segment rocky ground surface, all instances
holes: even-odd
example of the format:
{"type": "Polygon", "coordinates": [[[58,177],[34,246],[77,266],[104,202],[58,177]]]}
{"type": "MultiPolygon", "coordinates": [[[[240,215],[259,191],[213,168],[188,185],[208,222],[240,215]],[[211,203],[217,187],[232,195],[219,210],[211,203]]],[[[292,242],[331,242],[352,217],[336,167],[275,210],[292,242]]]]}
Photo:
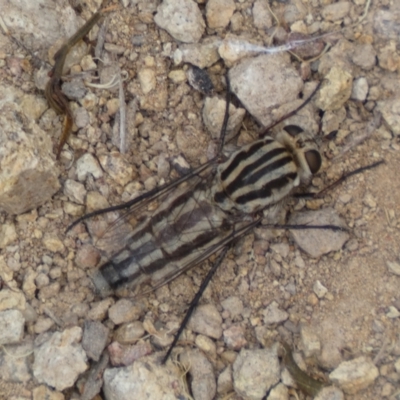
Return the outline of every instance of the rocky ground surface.
{"type": "Polygon", "coordinates": [[[87,39],[71,50],[62,83],[74,117],[73,132],[57,161],[55,155],[64,120],[49,107],[43,93],[54,52],[100,7],[100,0],[44,0],[40,2],[1,0],[0,69],[0,378],[0,398],[9,400],[40,399],[158,399],[187,398],[274,399],[305,398],[301,375],[280,343],[287,342],[299,367],[328,386],[315,399],[400,399],[400,179],[399,141],[400,129],[400,7],[397,0],[348,1],[318,0],[197,0],[122,0],[89,34],[87,39]],[[196,167],[215,156],[224,107],[225,75],[228,70],[235,96],[225,151],[254,141],[261,129],[299,105],[323,78],[323,85],[308,106],[283,124],[297,124],[314,136],[323,156],[323,170],[313,179],[310,189],[317,192],[350,170],[382,160],[386,163],[349,179],[319,199],[286,201],[292,221],[342,217],[349,233],[303,231],[299,234],[258,227],[231,249],[202,298],[201,303],[167,366],[159,362],[210,264],[197,266],[160,289],[138,298],[99,297],[89,277],[102,258],[82,223],[67,234],[65,228],[84,213],[123,202],[177,177],[179,168],[196,167]],[[260,54],[261,48],[287,45],[291,40],[320,37],[292,49],[292,53],[260,54]],[[196,66],[209,74],[214,90],[204,81],[196,66]]]}

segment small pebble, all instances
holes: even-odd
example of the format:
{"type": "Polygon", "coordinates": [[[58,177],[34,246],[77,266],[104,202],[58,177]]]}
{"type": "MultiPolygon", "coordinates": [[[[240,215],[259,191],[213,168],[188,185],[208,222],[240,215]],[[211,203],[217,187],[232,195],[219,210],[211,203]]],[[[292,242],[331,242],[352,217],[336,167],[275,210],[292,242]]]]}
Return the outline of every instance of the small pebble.
{"type": "Polygon", "coordinates": [[[313,290],[314,292],[317,296],[320,299],[324,298],[328,291],[328,289],[324,286],[322,284],[318,279],[314,284],[313,286],[313,290]]]}
{"type": "Polygon", "coordinates": [[[277,347],[275,346],[268,349],[250,350],[242,349],[235,361],[233,365],[233,376],[235,393],[245,398],[262,399],[271,388],[278,383],[280,376],[280,368],[277,353],[277,347]]]}
{"type": "Polygon", "coordinates": [[[346,394],[355,394],[371,385],[378,376],[379,372],[376,366],[369,360],[365,357],[360,357],[349,361],[342,362],[334,371],[330,373],[329,378],[332,382],[340,387],[346,394]]]}
{"type": "Polygon", "coordinates": [[[109,317],[113,322],[114,324],[118,325],[124,323],[133,321],[138,319],[143,313],[143,307],[139,303],[135,303],[127,299],[122,299],[117,301],[114,305],[110,307],[109,312],[108,310],[109,317]]]}
{"type": "Polygon", "coordinates": [[[190,320],[187,326],[192,330],[196,332],[215,339],[219,339],[222,334],[222,319],[215,305],[211,304],[205,304],[197,307],[190,320]]]}
{"type": "Polygon", "coordinates": [[[18,310],[13,309],[0,312],[0,345],[18,343],[22,340],[24,332],[24,328],[25,320],[22,313],[18,310]]]}
{"type": "Polygon", "coordinates": [[[289,315],[286,311],[279,309],[278,303],[274,301],[266,308],[267,309],[263,312],[264,318],[264,323],[267,325],[279,324],[279,323],[283,322],[288,319],[289,315]]]}

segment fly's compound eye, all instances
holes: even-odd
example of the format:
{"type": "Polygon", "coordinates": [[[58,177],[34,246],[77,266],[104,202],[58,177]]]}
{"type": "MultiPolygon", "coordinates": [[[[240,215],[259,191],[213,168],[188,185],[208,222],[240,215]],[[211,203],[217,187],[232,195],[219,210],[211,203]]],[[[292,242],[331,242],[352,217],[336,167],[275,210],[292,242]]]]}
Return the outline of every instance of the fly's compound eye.
{"type": "Polygon", "coordinates": [[[294,125],[288,125],[283,128],[290,136],[294,138],[295,137],[299,134],[303,132],[303,129],[298,126],[294,125]]]}
{"type": "Polygon", "coordinates": [[[318,172],[321,167],[322,161],[322,159],[320,153],[316,150],[307,150],[304,154],[304,156],[306,160],[312,174],[314,174],[318,172]]]}

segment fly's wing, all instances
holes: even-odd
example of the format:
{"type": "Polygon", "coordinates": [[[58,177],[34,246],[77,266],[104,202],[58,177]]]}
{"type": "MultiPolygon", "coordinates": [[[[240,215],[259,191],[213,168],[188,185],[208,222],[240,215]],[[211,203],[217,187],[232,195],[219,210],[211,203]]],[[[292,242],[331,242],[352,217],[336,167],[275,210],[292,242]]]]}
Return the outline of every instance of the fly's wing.
{"type": "Polygon", "coordinates": [[[82,217],[73,223],[68,229],[69,230],[80,222],[85,222],[91,237],[93,243],[101,252],[106,259],[110,259],[128,244],[131,239],[132,233],[139,226],[149,220],[157,209],[165,200],[170,194],[177,190],[184,188],[191,190],[203,180],[207,178],[212,172],[214,163],[211,161],[184,176],[172,182],[143,194],[126,203],[116,206],[110,207],[92,212],[82,217]]]}
{"type": "MultiPolygon", "coordinates": [[[[179,266],[173,264],[153,274],[150,281],[151,289],[149,290],[154,290],[166,284],[188,270],[204,261],[214,254],[218,252],[237,238],[238,238],[247,233],[260,223],[261,219],[260,217],[250,222],[249,221],[232,225],[224,232],[219,232],[218,236],[208,245],[193,249],[189,257],[179,264],[179,266]]],[[[138,293],[143,294],[147,293],[146,289],[138,292],[138,293]]],[[[212,236],[212,231],[208,233],[212,236]]]]}

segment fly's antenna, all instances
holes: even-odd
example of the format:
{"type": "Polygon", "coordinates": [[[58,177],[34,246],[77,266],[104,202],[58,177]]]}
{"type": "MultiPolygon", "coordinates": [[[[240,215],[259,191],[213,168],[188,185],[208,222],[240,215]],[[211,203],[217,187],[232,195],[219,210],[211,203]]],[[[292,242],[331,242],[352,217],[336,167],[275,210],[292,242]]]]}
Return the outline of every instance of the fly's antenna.
{"type": "Polygon", "coordinates": [[[226,134],[229,117],[229,108],[231,100],[231,93],[230,82],[228,74],[228,72],[225,77],[226,79],[227,92],[226,95],[226,105],[224,118],[223,123],[221,128],[220,141],[219,149],[218,154],[221,154],[225,143],[226,134]]]}

